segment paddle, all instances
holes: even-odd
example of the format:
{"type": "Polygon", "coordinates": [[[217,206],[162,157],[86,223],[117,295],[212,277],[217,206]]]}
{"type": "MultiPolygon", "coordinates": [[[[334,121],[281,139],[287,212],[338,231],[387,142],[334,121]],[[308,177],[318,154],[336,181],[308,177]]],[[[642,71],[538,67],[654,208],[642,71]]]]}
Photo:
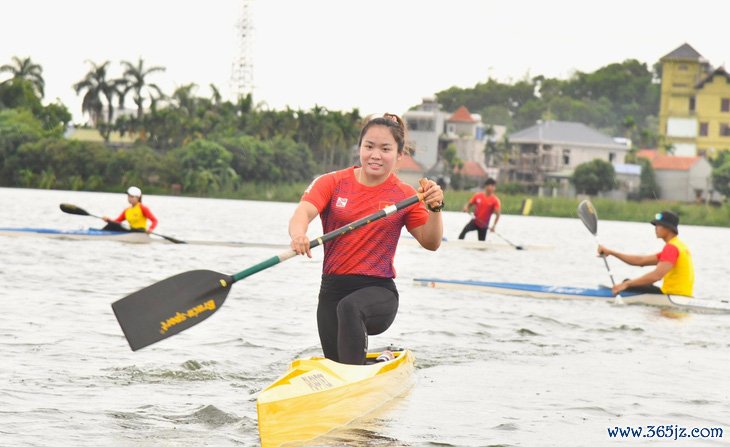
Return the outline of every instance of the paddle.
{"type": "Polygon", "coordinates": [[[494,231],[493,233],[500,237],[500,238],[506,242],[510,245],[511,245],[518,250],[524,250],[524,247],[520,245],[517,245],[513,243],[501,235],[501,234],[494,231]]]}
{"type": "MultiPolygon", "coordinates": [[[[578,205],[577,212],[579,217],[588,230],[593,234],[596,239],[596,242],[600,245],[597,233],[597,214],[595,209],[589,200],[584,200],[578,205]]],[[[616,284],[605,255],[602,256],[606,268],[610,277],[612,285],[616,284]]],[[[614,304],[624,304],[620,294],[617,294],[614,301],[614,304]]]]}
{"type": "MultiPolygon", "coordinates": [[[[199,323],[210,316],[221,307],[234,283],[295,256],[295,251],[288,250],[233,275],[228,275],[208,270],[196,270],[183,273],[170,277],[131,294],[113,303],[112,308],[130,346],[134,351],[174,335],[199,323]]],[[[412,205],[422,200],[422,194],[418,194],[310,241],[310,247],[314,248],[347,233],[412,205]]]]}
{"type": "MultiPolygon", "coordinates": [[[[60,208],[63,212],[76,215],[96,217],[96,218],[103,219],[103,217],[96,215],[92,214],[81,208],[75,205],[71,204],[60,204],[60,208]]],[[[173,243],[180,244],[184,244],[187,242],[180,240],[176,239],[172,237],[153,232],[150,233],[165,239],[173,243]]],[[[113,222],[107,222],[110,226],[114,228],[118,228],[119,229],[114,231],[129,231],[120,224],[112,221],[113,222]]]]}

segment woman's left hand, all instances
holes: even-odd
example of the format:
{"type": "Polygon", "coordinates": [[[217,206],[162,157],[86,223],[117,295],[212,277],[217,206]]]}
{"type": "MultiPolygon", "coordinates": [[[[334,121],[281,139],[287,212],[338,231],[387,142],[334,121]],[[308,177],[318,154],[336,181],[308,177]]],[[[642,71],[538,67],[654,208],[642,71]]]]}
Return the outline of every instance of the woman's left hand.
{"type": "Polygon", "coordinates": [[[417,191],[420,193],[423,193],[423,200],[425,204],[431,207],[437,207],[442,205],[444,198],[443,191],[439,185],[435,181],[423,178],[419,181],[420,185],[417,191]]]}

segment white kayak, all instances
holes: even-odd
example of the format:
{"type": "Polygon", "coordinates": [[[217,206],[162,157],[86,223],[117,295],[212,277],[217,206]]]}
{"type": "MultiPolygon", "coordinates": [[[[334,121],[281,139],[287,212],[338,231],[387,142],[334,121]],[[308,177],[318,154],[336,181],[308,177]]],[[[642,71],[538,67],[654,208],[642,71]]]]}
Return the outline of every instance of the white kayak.
{"type": "MultiPolygon", "coordinates": [[[[555,247],[551,245],[544,245],[534,244],[513,246],[506,243],[492,241],[488,238],[486,241],[472,240],[474,239],[467,240],[451,239],[443,238],[440,248],[453,249],[487,250],[485,251],[498,250],[516,250],[518,246],[520,250],[551,250],[555,247]]],[[[418,243],[416,239],[409,235],[402,235],[399,243],[409,246],[417,246],[418,243]]]]}
{"type": "MultiPolygon", "coordinates": [[[[65,230],[45,228],[0,228],[0,236],[23,237],[35,237],[50,238],[72,240],[110,240],[129,243],[146,243],[157,242],[168,243],[167,240],[160,238],[151,238],[148,234],[140,232],[116,231],[111,231],[92,229],[65,230]]],[[[261,248],[286,249],[290,245],[283,243],[278,243],[234,241],[196,240],[186,240],[185,244],[192,245],[215,246],[238,248],[261,248]]]]}
{"type": "Polygon", "coordinates": [[[148,234],[141,232],[113,231],[109,231],[94,229],[66,230],[43,228],[0,228],[0,236],[25,237],[37,237],[61,239],[74,240],[111,240],[129,243],[150,243],[152,240],[148,234]]]}
{"type": "MultiPolygon", "coordinates": [[[[614,303],[614,297],[608,287],[592,288],[566,287],[530,284],[465,280],[451,280],[435,278],[416,278],[414,284],[426,287],[476,290],[498,294],[549,299],[563,299],[601,301],[609,303],[614,303]]],[[[645,294],[625,292],[621,294],[624,304],[637,304],[670,308],[681,310],[709,313],[730,313],[730,301],[705,300],[685,296],[658,294],[645,294]]]]}

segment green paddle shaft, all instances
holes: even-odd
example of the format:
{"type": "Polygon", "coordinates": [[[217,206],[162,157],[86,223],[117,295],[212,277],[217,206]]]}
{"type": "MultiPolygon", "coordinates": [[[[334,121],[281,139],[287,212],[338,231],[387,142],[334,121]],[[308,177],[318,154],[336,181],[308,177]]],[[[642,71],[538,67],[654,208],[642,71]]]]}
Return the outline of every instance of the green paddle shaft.
{"type": "MultiPolygon", "coordinates": [[[[389,206],[375,213],[332,231],[315,239],[310,241],[310,248],[316,247],[332,240],[338,237],[410,206],[422,200],[422,194],[416,195],[389,206]]],[[[273,266],[278,264],[295,256],[296,254],[293,250],[289,250],[277,256],[272,257],[262,262],[237,273],[232,276],[234,282],[238,281],[273,266]]]]}

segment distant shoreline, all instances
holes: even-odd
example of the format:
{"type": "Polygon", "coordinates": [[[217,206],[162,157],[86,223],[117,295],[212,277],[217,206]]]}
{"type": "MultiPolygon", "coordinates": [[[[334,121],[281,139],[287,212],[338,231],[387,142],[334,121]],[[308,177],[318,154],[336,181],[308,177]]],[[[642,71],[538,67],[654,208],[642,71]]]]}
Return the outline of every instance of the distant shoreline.
{"type": "MultiPolygon", "coordinates": [[[[641,201],[620,201],[602,198],[592,198],[591,200],[597,211],[600,220],[636,222],[648,222],[654,214],[663,210],[671,210],[679,213],[682,225],[693,225],[723,227],[730,227],[730,205],[724,204],[718,207],[701,204],[649,200],[641,201]]],[[[213,192],[206,194],[173,194],[165,188],[143,187],[144,194],[155,195],[223,199],[268,201],[297,203],[308,183],[271,184],[243,183],[236,192],[213,192]]],[[[576,208],[579,202],[579,198],[551,197],[539,197],[522,194],[511,195],[503,194],[497,191],[505,215],[521,215],[523,199],[528,198],[532,200],[530,216],[547,217],[577,218],[576,208]]],[[[460,212],[474,193],[473,191],[462,191],[446,190],[445,195],[445,211],[460,212]]],[[[122,190],[111,188],[92,192],[106,192],[124,194],[122,190]]]]}

